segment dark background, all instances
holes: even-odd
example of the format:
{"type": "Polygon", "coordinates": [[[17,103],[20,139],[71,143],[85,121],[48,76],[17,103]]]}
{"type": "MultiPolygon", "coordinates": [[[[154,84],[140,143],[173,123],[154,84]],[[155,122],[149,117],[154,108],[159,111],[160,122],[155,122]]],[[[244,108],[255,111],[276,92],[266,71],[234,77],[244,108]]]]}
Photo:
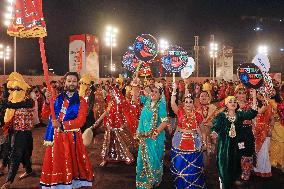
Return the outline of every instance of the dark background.
{"type": "MultiPolygon", "coordinates": [[[[199,45],[207,47],[210,39],[210,34],[215,34],[215,41],[221,45],[224,44],[233,46],[234,50],[234,64],[238,64],[241,61],[248,61],[256,53],[256,49],[259,44],[267,44],[269,47],[269,54],[272,66],[271,72],[279,72],[282,68],[283,56],[284,52],[280,53],[280,48],[284,48],[284,0],[190,0],[186,1],[182,0],[145,0],[141,1],[135,0],[99,0],[43,0],[43,9],[46,22],[48,35],[45,39],[47,60],[50,67],[54,69],[56,74],[64,74],[68,68],[68,55],[69,35],[89,33],[98,35],[101,39],[100,50],[100,67],[101,76],[105,75],[104,65],[109,63],[109,49],[104,46],[103,36],[106,26],[110,24],[115,25],[119,30],[117,41],[118,45],[114,50],[114,61],[120,62],[122,55],[133,42],[137,35],[143,33],[150,33],[158,39],[162,37],[168,39],[171,44],[178,44],[193,54],[194,35],[200,35],[199,45]],[[263,30],[259,32],[252,30],[256,27],[261,27],[263,30]]],[[[17,39],[17,71],[26,74],[42,74],[42,70],[41,63],[38,40],[32,39],[17,39]]],[[[208,56],[208,52],[205,48],[200,54],[200,67],[201,75],[209,75],[208,56]]],[[[6,30],[2,21],[0,31],[0,42],[8,45],[13,46],[13,38],[6,35],[6,30]]],[[[13,64],[12,59],[6,62],[7,67],[5,72],[10,73],[13,69],[13,64]]],[[[3,0],[0,5],[0,11],[4,14],[6,7],[6,2],[3,0]]],[[[0,60],[0,69],[3,69],[3,60],[0,60]]],[[[5,21],[3,14],[1,20],[5,21]]]]}

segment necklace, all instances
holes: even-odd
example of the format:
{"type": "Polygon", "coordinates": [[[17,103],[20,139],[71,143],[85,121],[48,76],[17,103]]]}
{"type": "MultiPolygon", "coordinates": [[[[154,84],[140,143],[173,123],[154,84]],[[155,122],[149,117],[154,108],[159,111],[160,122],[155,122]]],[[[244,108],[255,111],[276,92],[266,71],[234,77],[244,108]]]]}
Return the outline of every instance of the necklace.
{"type": "Polygon", "coordinates": [[[190,112],[186,112],[184,109],[184,119],[185,117],[184,121],[187,128],[185,129],[192,129],[191,127],[194,121],[195,121],[196,124],[196,119],[194,111],[190,112]]]}
{"type": "Polygon", "coordinates": [[[208,116],[209,111],[209,107],[206,105],[202,105],[201,108],[202,110],[202,114],[204,118],[207,118],[208,116]]]}
{"type": "Polygon", "coordinates": [[[236,137],[236,132],[234,123],[236,119],[236,115],[232,116],[233,117],[229,116],[228,112],[225,113],[227,119],[228,119],[231,124],[229,132],[229,136],[232,138],[236,137]]]}

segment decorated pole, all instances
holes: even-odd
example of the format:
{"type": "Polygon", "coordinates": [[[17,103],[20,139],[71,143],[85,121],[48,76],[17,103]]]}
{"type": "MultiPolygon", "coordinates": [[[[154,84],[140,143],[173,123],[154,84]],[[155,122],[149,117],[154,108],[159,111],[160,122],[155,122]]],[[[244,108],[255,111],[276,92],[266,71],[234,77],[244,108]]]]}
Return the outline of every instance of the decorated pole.
{"type": "Polygon", "coordinates": [[[48,67],[46,60],[45,50],[43,38],[39,38],[40,50],[41,55],[42,63],[43,68],[44,76],[48,89],[48,91],[51,91],[52,93],[52,99],[48,100],[50,101],[50,106],[52,118],[55,119],[54,104],[54,100],[53,100],[55,96],[55,92],[56,91],[52,90],[49,80],[48,67]]]}

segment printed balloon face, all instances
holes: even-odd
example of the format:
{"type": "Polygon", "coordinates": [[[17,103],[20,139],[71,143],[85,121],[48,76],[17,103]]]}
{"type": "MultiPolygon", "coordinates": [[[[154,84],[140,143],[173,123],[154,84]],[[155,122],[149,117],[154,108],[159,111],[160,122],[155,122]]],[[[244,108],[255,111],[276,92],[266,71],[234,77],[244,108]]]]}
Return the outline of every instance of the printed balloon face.
{"type": "Polygon", "coordinates": [[[261,70],[255,65],[251,63],[244,63],[243,65],[242,63],[238,69],[239,78],[240,80],[246,87],[251,88],[257,89],[262,86],[263,82],[263,76],[261,70]]]}
{"type": "Polygon", "coordinates": [[[169,72],[180,72],[186,65],[188,61],[188,54],[182,47],[176,46],[172,46],[167,50],[165,51],[162,57],[162,64],[165,69],[169,72]]]}
{"type": "Polygon", "coordinates": [[[147,62],[155,58],[158,52],[158,46],[157,41],[152,35],[148,34],[141,34],[143,35],[139,35],[136,39],[133,46],[134,48],[134,53],[137,58],[142,61],[147,62]]]}
{"type": "Polygon", "coordinates": [[[253,63],[257,66],[259,67],[262,72],[268,72],[270,68],[270,63],[268,58],[267,55],[263,54],[258,54],[253,58],[252,63],[253,63]]]}

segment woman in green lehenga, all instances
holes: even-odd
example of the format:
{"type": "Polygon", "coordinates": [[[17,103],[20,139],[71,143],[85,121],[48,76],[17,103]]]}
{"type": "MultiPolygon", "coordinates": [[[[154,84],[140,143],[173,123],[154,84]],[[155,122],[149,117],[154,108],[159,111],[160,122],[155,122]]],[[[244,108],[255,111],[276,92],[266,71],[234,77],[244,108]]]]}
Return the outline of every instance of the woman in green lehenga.
{"type": "Polygon", "coordinates": [[[237,109],[238,107],[236,99],[234,96],[228,96],[225,100],[225,110],[217,115],[213,120],[212,133],[211,135],[213,139],[218,140],[217,147],[217,165],[219,176],[221,189],[231,189],[234,183],[238,178],[240,176],[241,172],[240,158],[239,149],[243,149],[248,148],[243,142],[239,143],[239,137],[245,135],[244,130],[241,129],[244,120],[250,120],[256,117],[257,113],[256,108],[256,92],[257,91],[253,90],[253,102],[252,109],[245,111],[238,111],[237,109]]]}
{"type": "MultiPolygon", "coordinates": [[[[165,133],[164,128],[166,127],[167,123],[166,101],[161,88],[155,87],[152,90],[151,99],[144,96],[140,96],[140,101],[144,106],[141,113],[138,128],[136,132],[136,136],[139,141],[139,148],[137,161],[136,174],[136,189],[150,189],[156,187],[160,184],[162,180],[163,170],[163,158],[165,149],[164,147],[165,137],[165,133]]],[[[137,90],[138,80],[139,79],[135,78],[132,85],[135,94],[137,95],[139,93],[137,90]]]]}

